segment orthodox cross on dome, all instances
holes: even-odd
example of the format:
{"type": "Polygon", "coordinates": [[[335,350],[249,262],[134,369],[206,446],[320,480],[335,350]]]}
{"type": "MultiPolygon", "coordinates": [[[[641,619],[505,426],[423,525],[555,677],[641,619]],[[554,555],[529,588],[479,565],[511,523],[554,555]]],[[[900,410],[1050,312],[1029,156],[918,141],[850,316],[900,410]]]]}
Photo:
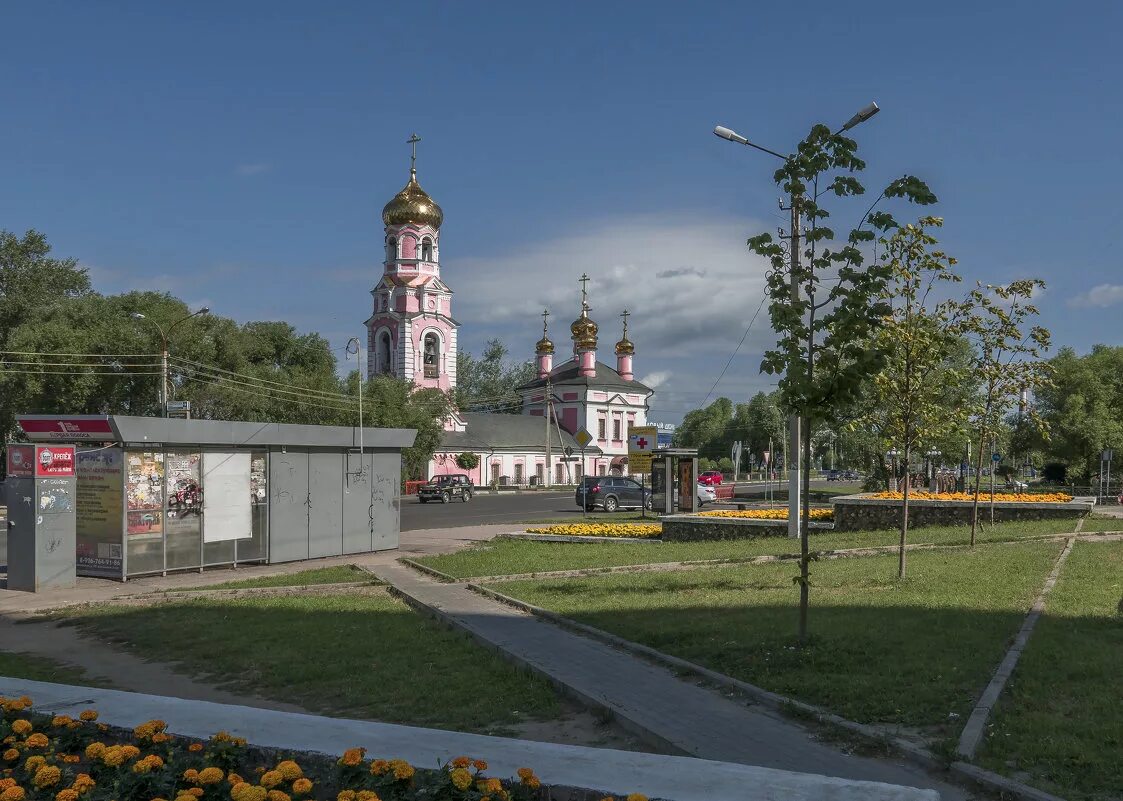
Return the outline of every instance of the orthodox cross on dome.
{"type": "Polygon", "coordinates": [[[581,293],[582,291],[582,310],[586,312],[589,308],[587,302],[587,284],[590,280],[587,274],[583,273],[580,279],[577,279],[582,286],[581,293]]]}
{"type": "Polygon", "coordinates": [[[412,149],[411,156],[411,172],[416,172],[416,147],[418,142],[423,141],[416,133],[412,133],[410,137],[406,142],[406,143],[411,145],[412,149]]]}
{"type": "Polygon", "coordinates": [[[547,319],[550,315],[549,311],[544,309],[542,314],[543,320],[543,338],[546,338],[547,334],[547,319]]]}
{"type": "Polygon", "coordinates": [[[628,317],[632,314],[625,309],[620,316],[622,317],[623,321],[623,338],[627,340],[628,321],[628,317]]]}

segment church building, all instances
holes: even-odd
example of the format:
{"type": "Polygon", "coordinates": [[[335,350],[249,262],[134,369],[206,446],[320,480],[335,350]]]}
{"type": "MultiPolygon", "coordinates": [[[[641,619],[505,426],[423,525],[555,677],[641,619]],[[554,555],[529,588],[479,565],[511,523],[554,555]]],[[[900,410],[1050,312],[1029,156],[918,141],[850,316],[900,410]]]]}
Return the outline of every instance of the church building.
{"type": "MultiPolygon", "coordinates": [[[[429,476],[454,473],[467,474],[476,485],[549,485],[575,483],[584,475],[627,474],[628,430],[645,424],[652,389],[635,380],[632,362],[635,349],[627,334],[627,312],[623,312],[623,336],[615,345],[616,368],[597,360],[598,326],[591,317],[587,293],[588,276],[582,276],[580,313],[570,327],[573,356],[554,366],[555,344],[549,339],[546,322],[549,312],[543,314],[543,335],[535,347],[537,377],[517,389],[522,399],[521,414],[489,413],[455,410],[445,422],[445,434],[429,466],[429,476]],[[583,427],[592,437],[580,460],[581,449],[574,436],[583,427]]],[[[456,387],[457,323],[451,312],[452,292],[440,276],[440,237],[443,212],[416,180],[416,136],[412,137],[414,148],[408,184],[383,207],[385,259],[383,275],[372,290],[373,314],[367,321],[368,375],[392,374],[418,385],[450,392],[456,387]]]]}

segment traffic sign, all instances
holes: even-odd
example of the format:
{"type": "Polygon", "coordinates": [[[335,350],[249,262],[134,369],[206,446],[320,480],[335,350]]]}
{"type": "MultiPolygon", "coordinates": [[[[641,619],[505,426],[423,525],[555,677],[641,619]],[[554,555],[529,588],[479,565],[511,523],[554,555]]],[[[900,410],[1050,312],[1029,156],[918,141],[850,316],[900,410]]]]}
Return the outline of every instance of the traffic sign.
{"type": "Polygon", "coordinates": [[[992,455],[991,460],[996,463],[1001,461],[1002,459],[1001,455],[995,451],[992,455]]]}
{"type": "Polygon", "coordinates": [[[593,436],[583,425],[573,436],[581,448],[583,449],[589,445],[589,443],[593,441],[593,436]]]}

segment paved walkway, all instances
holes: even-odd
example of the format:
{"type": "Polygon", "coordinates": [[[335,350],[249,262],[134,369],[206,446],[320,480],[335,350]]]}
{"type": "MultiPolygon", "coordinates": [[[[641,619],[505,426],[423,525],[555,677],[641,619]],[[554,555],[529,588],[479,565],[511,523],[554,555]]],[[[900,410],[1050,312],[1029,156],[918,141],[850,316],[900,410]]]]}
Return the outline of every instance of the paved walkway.
{"type": "Polygon", "coordinates": [[[752,706],[679,679],[668,670],[480,596],[460,584],[440,584],[396,563],[374,565],[373,572],[412,600],[434,610],[481,641],[565,687],[575,695],[611,709],[621,725],[646,734],[683,753],[707,759],[938,790],[944,799],[969,798],[968,792],[934,778],[910,763],[851,756],[816,740],[802,727],[758,706],[752,706]]]}

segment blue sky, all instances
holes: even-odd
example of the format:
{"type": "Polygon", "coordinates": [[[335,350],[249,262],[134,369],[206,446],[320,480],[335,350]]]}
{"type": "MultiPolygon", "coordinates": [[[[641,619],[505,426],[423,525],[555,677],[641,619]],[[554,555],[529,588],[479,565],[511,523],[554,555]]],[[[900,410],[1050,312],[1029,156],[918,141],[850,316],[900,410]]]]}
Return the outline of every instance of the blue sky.
{"type": "MultiPolygon", "coordinates": [[[[418,131],[420,181],[443,207],[442,271],[453,290],[462,346],[477,353],[488,337],[501,336],[519,358],[530,355],[544,304],[565,324],[577,313],[577,276],[588,271],[604,361],[609,361],[622,307],[632,310],[637,374],[658,385],[652,417],[670,422],[703,400],[760,301],[762,266],[744,250],[745,237],[781,225],[768,157],[717,139],[709,131],[721,122],[776,150],[788,150],[817,120],[837,124],[874,98],[883,112],[857,131],[871,188],[907,171],[927,179],[941,199],[945,243],[968,280],[999,282],[1035,275],[1049,282],[1039,306],[1060,345],[1121,344],[1114,316],[1123,306],[1119,131],[1123,129],[1122,5],[1116,2],[1024,3],[664,3],[640,3],[29,3],[7,6],[0,72],[4,78],[0,228],[45,231],[60,255],[79,257],[101,291],[160,288],[239,320],[284,319],[341,343],[361,330],[382,257],[380,209],[408,177],[408,134],[418,131]]],[[[771,335],[763,312],[716,392],[739,399],[771,382],[757,370],[771,335]]],[[[861,213],[844,206],[839,224],[861,213]]]]}

